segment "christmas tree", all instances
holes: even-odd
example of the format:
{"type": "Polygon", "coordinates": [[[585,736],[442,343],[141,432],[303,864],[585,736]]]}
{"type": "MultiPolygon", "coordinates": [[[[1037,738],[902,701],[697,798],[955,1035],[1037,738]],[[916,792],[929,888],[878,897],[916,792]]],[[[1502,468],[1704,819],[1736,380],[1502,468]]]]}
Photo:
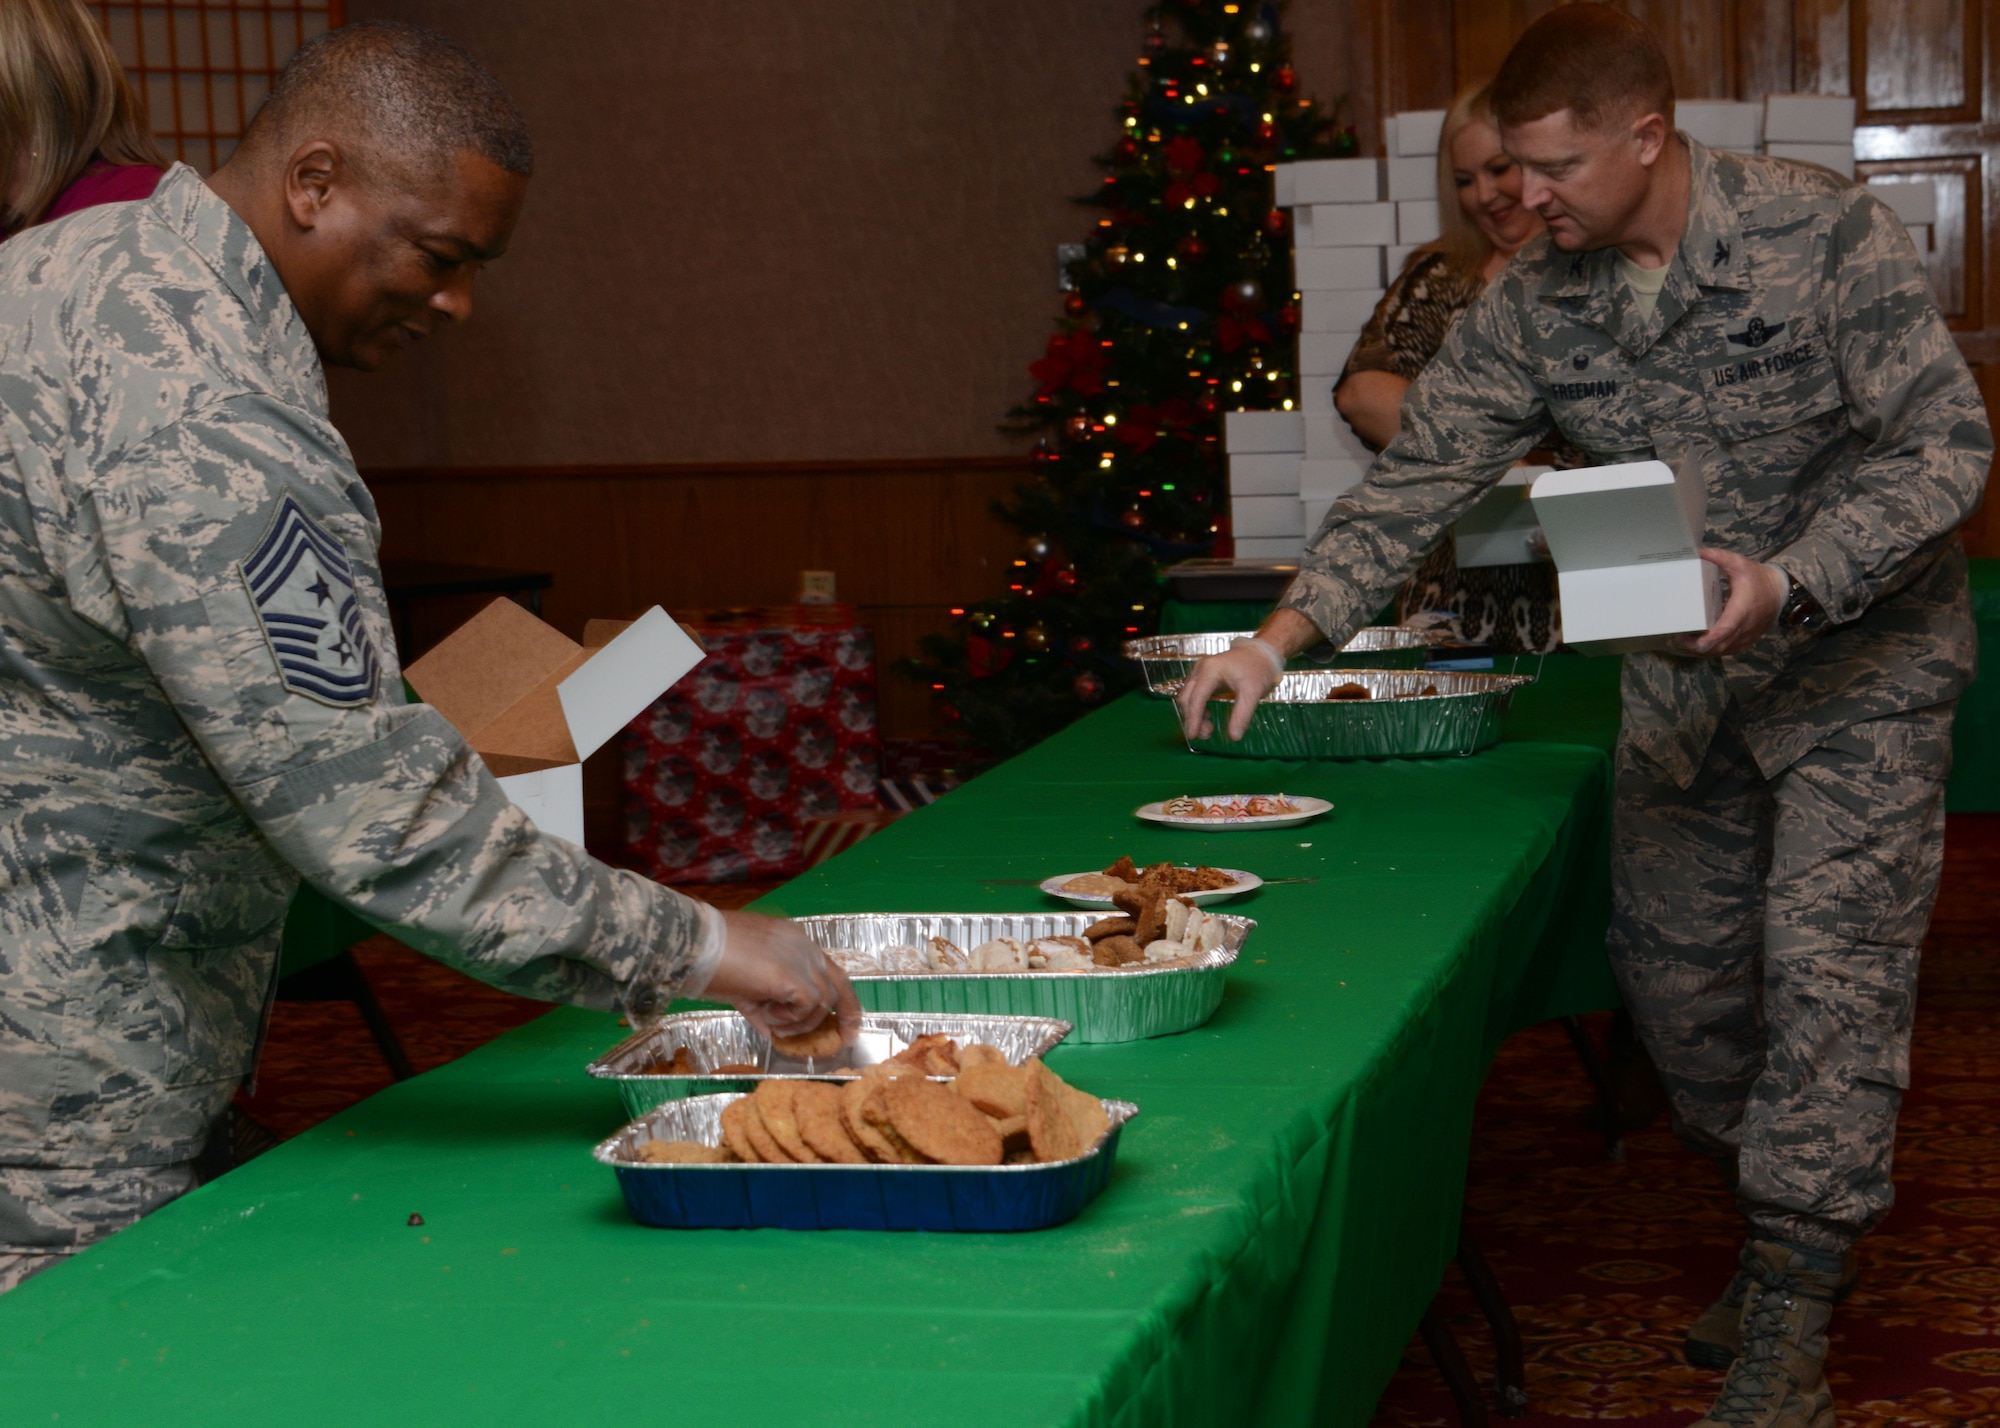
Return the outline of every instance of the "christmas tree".
{"type": "Polygon", "coordinates": [[[1036,393],[1010,414],[1008,431],[1033,438],[1036,473],[996,512],[1026,538],[1006,593],[956,612],[951,633],[929,637],[908,671],[933,688],[945,718],[978,748],[1003,756],[1028,747],[1137,681],[1122,642],[1156,630],[1166,563],[1227,549],[1227,480],[1220,436],[1225,409],[1288,409],[1297,400],[1289,214],[1274,206],[1270,167],[1279,162],[1352,154],[1355,136],[1321,106],[1300,97],[1277,5],[1175,0],[1146,9],[1143,52],[1128,87],[1101,189],[1078,201],[1097,211],[1096,223],[1065,270],[1070,287],[1044,354],[1029,367],[1036,393]]]}

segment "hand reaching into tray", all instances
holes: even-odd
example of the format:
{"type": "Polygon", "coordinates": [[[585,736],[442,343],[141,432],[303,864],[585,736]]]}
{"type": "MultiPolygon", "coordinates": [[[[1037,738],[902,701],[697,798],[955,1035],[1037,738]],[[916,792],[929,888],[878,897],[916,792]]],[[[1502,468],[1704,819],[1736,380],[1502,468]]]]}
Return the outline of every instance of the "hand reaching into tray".
{"type": "Polygon", "coordinates": [[[1281,607],[1269,615],[1253,640],[1237,640],[1230,650],[1198,660],[1176,698],[1184,730],[1190,739],[1212,737],[1214,730],[1206,709],[1211,698],[1223,687],[1233,692],[1235,706],[1228,721],[1227,734],[1232,741],[1240,741],[1248,729],[1257,703],[1277,687],[1288,657],[1321,641],[1324,635],[1305,617],[1290,609],[1281,607]]]}
{"type": "Polygon", "coordinates": [[[837,1016],[843,1044],[852,1044],[860,1026],[861,1011],[846,974],[790,921],[747,913],[722,913],[727,935],[722,959],[702,995],[727,1001],[769,1038],[795,1036],[818,1028],[831,1013],[837,1016]]]}

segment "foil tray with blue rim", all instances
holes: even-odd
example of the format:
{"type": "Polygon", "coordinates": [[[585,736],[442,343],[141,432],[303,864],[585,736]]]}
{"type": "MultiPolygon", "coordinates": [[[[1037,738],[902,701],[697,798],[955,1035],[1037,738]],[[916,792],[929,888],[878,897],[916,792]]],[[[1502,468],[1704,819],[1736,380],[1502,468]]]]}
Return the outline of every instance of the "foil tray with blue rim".
{"type": "MultiPolygon", "coordinates": [[[[1289,667],[1308,672],[1336,661],[1341,668],[1423,669],[1430,648],[1445,643],[1449,636],[1441,632],[1386,625],[1363,627],[1336,651],[1328,642],[1294,657],[1289,667]]],[[[1162,696],[1186,677],[1200,658],[1228,651],[1233,640],[1253,636],[1253,631],[1203,632],[1152,636],[1124,642],[1124,655],[1140,664],[1149,692],[1162,696]]]]}
{"type": "Polygon", "coordinates": [[[964,1046],[978,1042],[998,1048],[1013,1066],[1048,1053],[1072,1031],[1069,1022],[1047,1017],[885,1012],[865,1012],[855,1043],[828,1057],[792,1058],[775,1051],[762,1033],[737,1012],[705,1010],[671,1014],[631,1036],[587,1067],[589,1076],[616,1084],[630,1116],[639,1117],[670,1100],[725,1090],[747,1090],[764,1079],[824,1079],[890,1060],[922,1036],[942,1034],[964,1046]],[[663,1073],[653,1069],[683,1049],[700,1069],[692,1074],[663,1073]],[[756,1066],[757,1071],[716,1076],[713,1067],[756,1066]]]}
{"type": "Polygon", "coordinates": [[[1104,1100],[1110,1127],[1094,1146],[1072,1160],[1011,1166],[658,1164],[639,1159],[638,1147],[649,1140],[686,1140],[712,1146],[721,1144],[720,1115],[738,1094],[711,1094],[673,1101],[652,1111],[594,1147],[594,1158],[613,1169],[634,1220],[658,1228],[753,1228],[984,1232],[1046,1229],[1073,1220],[1110,1180],[1122,1127],[1139,1112],[1131,1102],[1104,1100]]]}
{"type": "MultiPolygon", "coordinates": [[[[1232,699],[1210,699],[1207,713],[1215,732],[1205,738],[1185,738],[1190,751],[1237,757],[1297,760],[1333,760],[1465,756],[1498,742],[1501,720],[1516,689],[1534,681],[1528,676],[1444,671],[1335,670],[1286,673],[1258,705],[1242,740],[1232,742],[1225,729],[1235,706],[1232,699]],[[1337,697],[1344,688],[1364,690],[1367,697],[1337,697]]],[[[1171,711],[1178,725],[1178,707],[1171,711]]]]}
{"type": "MultiPolygon", "coordinates": [[[[1124,1042],[1184,1032],[1206,1023],[1220,1004],[1227,973],[1257,922],[1244,916],[1208,913],[1223,926],[1223,945],[1183,962],[1073,971],[978,972],[866,971],[844,962],[861,1006],[871,1011],[971,1014],[1054,1018],[1071,1023],[1070,1044],[1124,1042]]],[[[793,920],[812,941],[829,950],[868,952],[899,946],[926,946],[932,936],[944,937],[966,951],[1000,936],[1026,941],[1055,936],[1075,937],[1111,912],[1043,912],[1013,914],[982,913],[838,914],[799,917],[793,920]]]]}

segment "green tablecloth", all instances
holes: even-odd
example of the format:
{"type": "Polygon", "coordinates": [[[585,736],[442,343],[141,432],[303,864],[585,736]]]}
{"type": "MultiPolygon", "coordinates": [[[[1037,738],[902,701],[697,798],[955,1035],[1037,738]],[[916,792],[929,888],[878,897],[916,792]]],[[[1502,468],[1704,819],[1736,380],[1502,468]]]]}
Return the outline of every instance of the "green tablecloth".
{"type": "Polygon", "coordinates": [[[0,1395],[9,1422],[105,1423],[546,1424],[634,1418],[830,1425],[1362,1424],[1452,1254],[1472,1105],[1491,1050],[1517,1024],[1602,1002],[1604,755],[1581,746],[1511,741],[1469,760],[1310,766],[1229,761],[1186,754],[1163,704],[1134,695],[862,844],[768,900],[786,911],[1037,907],[1034,888],[996,882],[1102,865],[1117,854],[1206,859],[1309,882],[1272,886],[1238,907],[1261,920],[1212,1023],[1177,1037],[1121,1046],[1058,1048],[1051,1064],[1082,1087],[1138,1101],[1111,1187],[1070,1226],[1020,1236],[659,1232],[636,1227],[588,1146],[623,1120],[616,1098],[581,1069],[621,1034],[610,1017],[560,1010],[449,1066],[389,1089],[0,1300],[0,1395]],[[1137,824],[1129,811],[1153,797],[1228,790],[1313,792],[1335,800],[1334,815],[1294,831],[1190,835],[1137,824]]]}

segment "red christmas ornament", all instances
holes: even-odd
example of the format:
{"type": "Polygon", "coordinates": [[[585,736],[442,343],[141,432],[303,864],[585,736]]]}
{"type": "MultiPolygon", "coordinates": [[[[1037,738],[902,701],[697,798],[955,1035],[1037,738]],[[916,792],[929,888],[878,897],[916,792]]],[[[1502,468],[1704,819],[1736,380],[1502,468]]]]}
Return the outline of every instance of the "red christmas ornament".
{"type": "Polygon", "coordinates": [[[1182,237],[1176,244],[1176,254],[1182,261],[1196,262],[1206,255],[1208,245],[1197,235],[1191,233],[1182,237]]]}
{"type": "Polygon", "coordinates": [[[1297,76],[1295,70],[1288,64],[1279,67],[1272,77],[1273,88],[1282,93],[1288,93],[1297,87],[1297,76]]]}
{"type": "Polygon", "coordinates": [[[1128,136],[1121,139],[1114,148],[1114,160],[1121,164],[1131,164],[1138,156],[1140,151],[1137,141],[1133,138],[1128,136]]]}
{"type": "Polygon", "coordinates": [[[1089,435],[1090,423],[1086,416],[1079,414],[1069,417],[1064,424],[1064,435],[1072,441],[1084,441],[1089,435]]]}
{"type": "Polygon", "coordinates": [[[1065,312],[1072,317],[1082,316],[1088,310],[1088,304],[1081,292],[1073,291],[1065,295],[1063,302],[1065,312]]]}
{"type": "Polygon", "coordinates": [[[1087,671],[1078,675],[1073,682],[1073,691],[1077,699],[1085,703],[1094,703],[1103,697],[1105,690],[1103,682],[1096,674],[1087,671]]]}
{"type": "Polygon", "coordinates": [[[1290,225],[1290,216],[1286,210],[1274,207],[1265,214],[1262,225],[1266,233],[1274,237],[1280,237],[1286,233],[1290,225]]]}
{"type": "Polygon", "coordinates": [[[1077,587],[1078,579],[1075,569],[1066,567],[1056,571],[1052,578],[1053,584],[1057,590],[1065,592],[1073,591],[1077,587]]]}

